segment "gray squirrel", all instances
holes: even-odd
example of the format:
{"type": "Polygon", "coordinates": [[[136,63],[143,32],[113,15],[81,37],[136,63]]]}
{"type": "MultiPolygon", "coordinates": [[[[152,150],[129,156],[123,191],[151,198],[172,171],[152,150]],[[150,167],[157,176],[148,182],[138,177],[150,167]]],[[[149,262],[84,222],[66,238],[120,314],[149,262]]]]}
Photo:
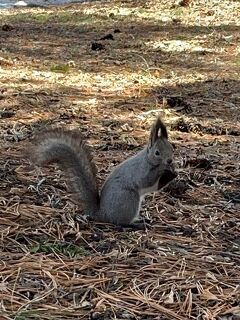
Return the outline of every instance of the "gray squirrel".
{"type": "Polygon", "coordinates": [[[65,173],[68,179],[68,185],[76,197],[78,202],[82,204],[84,213],[92,219],[96,221],[105,222],[124,226],[141,224],[139,213],[141,207],[141,203],[145,195],[156,191],[162,188],[177,176],[173,162],[173,149],[172,145],[168,140],[168,135],[167,130],[160,118],[157,118],[151,129],[149,141],[146,147],[135,155],[122,162],[121,164],[115,167],[104,183],[101,192],[99,193],[96,176],[97,171],[88,147],[79,131],[75,130],[53,129],[42,134],[35,142],[35,149],[33,150],[32,161],[38,165],[44,165],[56,162],[65,173]]]}

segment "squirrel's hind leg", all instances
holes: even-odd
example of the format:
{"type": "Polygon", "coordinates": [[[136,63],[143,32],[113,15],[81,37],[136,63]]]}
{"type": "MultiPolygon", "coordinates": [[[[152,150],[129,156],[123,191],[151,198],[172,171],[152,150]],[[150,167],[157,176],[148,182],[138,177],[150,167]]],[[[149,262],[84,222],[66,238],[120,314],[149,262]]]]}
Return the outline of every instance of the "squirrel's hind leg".
{"type": "Polygon", "coordinates": [[[117,225],[124,226],[130,226],[138,216],[139,209],[140,203],[140,199],[139,195],[136,191],[132,190],[120,190],[113,194],[111,198],[106,199],[106,204],[103,196],[101,199],[101,206],[100,204],[101,217],[104,217],[103,221],[117,225]]]}

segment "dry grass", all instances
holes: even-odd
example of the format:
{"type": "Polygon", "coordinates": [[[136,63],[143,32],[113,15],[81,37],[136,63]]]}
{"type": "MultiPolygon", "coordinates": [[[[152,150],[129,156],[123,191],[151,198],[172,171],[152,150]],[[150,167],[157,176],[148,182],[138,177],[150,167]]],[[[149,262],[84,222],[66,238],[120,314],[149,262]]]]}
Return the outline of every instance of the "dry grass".
{"type": "Polygon", "coordinates": [[[1,146],[0,189],[0,319],[159,319],[208,319],[235,320],[240,318],[240,260],[239,159],[240,108],[239,61],[239,1],[193,1],[189,7],[174,5],[174,1],[104,1],[45,9],[1,10],[1,27],[5,24],[13,30],[0,30],[1,41],[0,62],[0,142],[1,146]],[[81,220],[80,209],[71,201],[61,172],[54,167],[40,171],[30,165],[24,155],[24,150],[29,147],[29,137],[51,124],[80,129],[94,148],[94,155],[99,168],[99,178],[102,182],[113,166],[141,148],[146,141],[151,120],[160,112],[168,125],[171,138],[176,146],[176,160],[179,167],[179,177],[173,184],[159,194],[148,198],[142,213],[151,219],[151,228],[144,231],[123,229],[81,220]],[[90,49],[93,42],[101,43],[106,49],[97,52],[90,49]],[[109,32],[115,40],[98,40],[109,32]]]}

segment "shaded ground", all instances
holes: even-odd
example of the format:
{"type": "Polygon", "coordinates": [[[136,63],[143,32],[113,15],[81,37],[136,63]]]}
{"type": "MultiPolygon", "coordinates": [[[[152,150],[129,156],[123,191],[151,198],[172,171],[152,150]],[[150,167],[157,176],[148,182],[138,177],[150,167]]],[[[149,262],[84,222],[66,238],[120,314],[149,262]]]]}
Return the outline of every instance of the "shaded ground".
{"type": "Polygon", "coordinates": [[[239,33],[239,1],[209,1],[205,5],[195,0],[190,7],[173,6],[174,1],[145,2],[111,1],[44,9],[12,10],[1,12],[0,83],[0,142],[1,146],[0,189],[0,279],[1,319],[237,319],[240,315],[240,232],[239,187],[240,183],[239,158],[240,134],[239,33]],[[29,164],[24,154],[30,144],[29,139],[41,129],[52,124],[81,130],[93,147],[95,158],[99,168],[99,181],[103,181],[113,166],[141,148],[147,140],[150,124],[159,111],[169,127],[171,139],[176,147],[176,161],[179,168],[179,178],[160,194],[148,197],[142,213],[152,220],[150,230],[136,231],[87,222],[81,219],[81,207],[75,205],[67,191],[62,173],[53,167],[39,171],[29,164]],[[110,33],[114,40],[98,40],[110,33]]]}

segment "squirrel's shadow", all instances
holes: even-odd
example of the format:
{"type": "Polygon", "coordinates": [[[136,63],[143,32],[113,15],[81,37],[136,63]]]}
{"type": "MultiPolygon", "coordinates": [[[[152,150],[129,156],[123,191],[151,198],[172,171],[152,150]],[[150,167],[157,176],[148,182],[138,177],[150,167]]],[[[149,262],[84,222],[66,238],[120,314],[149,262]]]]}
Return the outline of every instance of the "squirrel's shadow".
{"type": "Polygon", "coordinates": [[[75,216],[75,220],[80,226],[82,230],[90,228],[88,227],[93,227],[96,231],[96,229],[101,231],[110,232],[114,231],[121,232],[128,232],[141,230],[142,231],[146,231],[152,228],[152,221],[149,219],[145,217],[141,217],[140,219],[135,222],[128,225],[116,225],[108,223],[95,221],[89,216],[80,214],[76,214],[75,216]]]}

